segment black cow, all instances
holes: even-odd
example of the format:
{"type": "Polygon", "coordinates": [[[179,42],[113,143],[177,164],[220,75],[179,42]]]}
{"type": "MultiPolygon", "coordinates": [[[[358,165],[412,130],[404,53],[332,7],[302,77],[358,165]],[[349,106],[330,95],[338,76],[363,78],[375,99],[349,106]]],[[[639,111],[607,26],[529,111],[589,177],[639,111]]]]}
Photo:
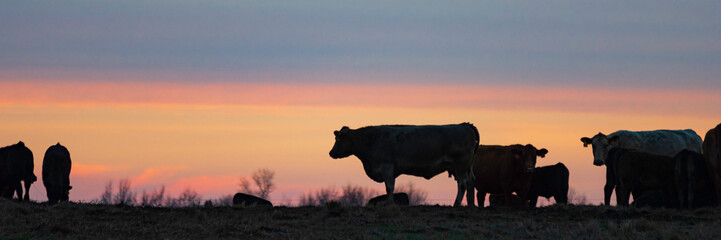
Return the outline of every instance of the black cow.
{"type": "Polygon", "coordinates": [[[531,186],[528,194],[529,204],[530,207],[535,207],[539,196],[549,199],[553,197],[556,203],[566,204],[568,199],[569,181],[569,171],[565,165],[560,162],[555,165],[540,167],[535,168],[532,178],[531,186]]]}
{"type": "Polygon", "coordinates": [[[37,179],[36,175],[33,173],[34,167],[34,159],[31,150],[26,147],[24,143],[21,141],[16,144],[0,148],[0,196],[8,198],[12,198],[15,192],[19,200],[29,201],[29,190],[31,186],[37,179]],[[25,188],[25,193],[23,198],[23,188],[21,184],[21,180],[24,184],[25,188]]]}
{"type": "Polygon", "coordinates": [[[679,208],[692,209],[699,207],[710,206],[716,205],[716,196],[713,183],[709,175],[705,160],[703,154],[688,150],[684,150],[675,156],[675,178],[676,188],[678,192],[679,208]]]}
{"type": "MultiPolygon", "coordinates": [[[[409,204],[409,196],[405,193],[394,193],[393,195],[393,199],[395,204],[401,206],[408,206],[409,204]]],[[[369,206],[385,203],[387,203],[387,198],[388,198],[387,194],[384,194],[370,199],[366,205],[369,206]]]]}
{"type": "Polygon", "coordinates": [[[395,178],[402,174],[424,177],[429,179],[443,172],[447,172],[456,179],[458,189],[454,205],[460,207],[464,193],[468,190],[467,199],[468,205],[472,207],[474,200],[473,190],[469,177],[471,161],[478,146],[479,138],[477,129],[470,123],[448,125],[426,125],[422,126],[406,125],[394,125],[370,126],[357,129],[352,129],[344,126],[339,131],[334,131],[335,143],[329,154],[334,159],[344,158],[353,155],[360,159],[367,176],[377,182],[384,182],[389,197],[388,201],[393,202],[392,198],[395,184],[395,178]]]}
{"type": "Polygon", "coordinates": [[[72,187],[69,179],[72,163],[69,152],[65,147],[58,143],[55,145],[51,146],[46,150],[43,161],[42,171],[43,183],[46,189],[49,204],[54,204],[63,201],[68,201],[69,197],[69,191],[72,187]]]}
{"type": "Polygon", "coordinates": [[[265,199],[255,196],[243,193],[236,193],[233,198],[233,205],[242,206],[266,206],[271,207],[273,206],[271,202],[265,199]]]}
{"type": "Polygon", "coordinates": [[[631,193],[635,199],[640,199],[646,195],[650,199],[662,199],[663,203],[649,203],[646,205],[662,205],[668,207],[674,207],[676,196],[673,186],[674,178],[673,169],[674,158],[642,152],[629,150],[618,148],[612,148],[609,152],[607,164],[615,161],[616,187],[617,204],[620,206],[628,206],[631,193]],[[663,197],[657,197],[653,194],[645,195],[659,190],[663,192],[663,197]]]}

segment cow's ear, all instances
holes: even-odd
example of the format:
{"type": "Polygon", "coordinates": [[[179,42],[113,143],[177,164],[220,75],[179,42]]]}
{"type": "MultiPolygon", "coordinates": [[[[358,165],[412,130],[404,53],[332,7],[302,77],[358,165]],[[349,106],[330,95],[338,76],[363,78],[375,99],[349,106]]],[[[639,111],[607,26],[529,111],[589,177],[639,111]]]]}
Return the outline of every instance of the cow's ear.
{"type": "Polygon", "coordinates": [[[338,136],[340,132],[336,130],[335,132],[334,130],[334,135],[337,136],[338,136]]]}
{"type": "Polygon", "coordinates": [[[521,156],[522,152],[520,150],[514,149],[512,151],[511,149],[511,153],[514,155],[514,159],[516,159],[517,160],[521,158],[521,156]]]}
{"type": "Polygon", "coordinates": [[[608,139],[608,141],[609,145],[614,144],[617,140],[618,142],[619,136],[617,135],[614,136],[608,139]]]}
{"type": "Polygon", "coordinates": [[[590,144],[592,144],[592,140],[591,139],[587,137],[582,137],[584,138],[581,138],[582,143],[583,141],[584,147],[586,147],[590,144]]]}
{"type": "Polygon", "coordinates": [[[548,152],[548,150],[544,148],[541,149],[537,151],[537,156],[540,156],[542,158],[546,157],[545,156],[548,152]]]}

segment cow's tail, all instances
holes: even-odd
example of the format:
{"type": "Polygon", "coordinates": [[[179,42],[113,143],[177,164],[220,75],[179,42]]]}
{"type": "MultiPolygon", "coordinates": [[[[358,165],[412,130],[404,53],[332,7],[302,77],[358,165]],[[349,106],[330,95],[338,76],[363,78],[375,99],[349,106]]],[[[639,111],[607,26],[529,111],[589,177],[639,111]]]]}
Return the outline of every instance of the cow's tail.
{"type": "Polygon", "coordinates": [[[475,140],[474,157],[478,147],[478,146],[480,143],[479,133],[477,129],[473,124],[469,123],[465,123],[468,127],[472,129],[474,134],[475,140]]]}

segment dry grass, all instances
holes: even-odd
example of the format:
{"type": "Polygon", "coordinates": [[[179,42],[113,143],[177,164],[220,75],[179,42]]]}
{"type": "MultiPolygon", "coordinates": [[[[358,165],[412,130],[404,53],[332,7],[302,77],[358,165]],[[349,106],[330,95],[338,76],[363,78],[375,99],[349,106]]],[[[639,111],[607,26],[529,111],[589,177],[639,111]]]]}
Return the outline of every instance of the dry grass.
{"type": "Polygon", "coordinates": [[[532,239],[601,239],[620,238],[643,239],[721,239],[721,209],[704,209],[689,211],[638,209],[595,206],[553,206],[536,209],[480,209],[456,208],[441,206],[419,206],[405,207],[389,206],[367,207],[345,207],[335,204],[318,207],[239,208],[235,207],[157,208],[128,207],[67,203],[50,206],[34,203],[21,203],[0,199],[0,238],[62,239],[164,239],[232,238],[291,239],[532,239]]]}

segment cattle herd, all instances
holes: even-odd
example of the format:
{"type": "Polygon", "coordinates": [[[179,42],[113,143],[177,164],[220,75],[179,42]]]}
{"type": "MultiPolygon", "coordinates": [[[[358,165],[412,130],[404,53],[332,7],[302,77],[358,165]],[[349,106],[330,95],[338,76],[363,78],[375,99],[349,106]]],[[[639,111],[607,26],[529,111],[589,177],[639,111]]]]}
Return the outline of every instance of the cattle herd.
{"type": "MultiPolygon", "coordinates": [[[[7,198],[12,198],[16,193],[18,199],[25,201],[29,201],[29,191],[32,184],[37,180],[37,176],[33,173],[34,165],[34,159],[31,150],[26,147],[24,143],[21,141],[16,144],[0,148],[0,196],[7,198]],[[24,197],[22,184],[24,184],[24,197]]],[[[68,201],[69,191],[71,188],[69,178],[71,167],[71,160],[68,150],[59,143],[48,148],[43,159],[42,172],[42,179],[49,199],[48,203],[52,204],[62,201],[68,201]]]]}
{"type": "MultiPolygon", "coordinates": [[[[393,125],[371,126],[354,129],[345,126],[334,132],[335,142],[329,154],[334,160],[354,155],[361,160],[365,172],[373,181],[385,183],[387,193],[384,197],[388,203],[394,202],[394,188],[395,178],[402,174],[431,178],[446,171],[456,179],[458,190],[453,206],[460,206],[464,193],[469,207],[475,205],[474,197],[478,197],[478,207],[483,206],[487,194],[491,194],[489,198],[490,205],[521,206],[535,207],[538,197],[553,198],[558,203],[568,203],[569,171],[563,163],[542,167],[536,167],[536,157],[544,157],[549,151],[529,144],[525,145],[518,144],[506,146],[492,145],[481,145],[477,129],[470,123],[447,125],[393,125]]],[[[615,189],[617,206],[628,206],[631,195],[635,201],[631,205],[690,209],[721,204],[721,124],[707,132],[704,141],[693,130],[617,131],[608,135],[599,133],[591,138],[585,137],[581,138],[584,148],[592,144],[593,164],[597,166],[606,166],[606,183],[604,187],[604,204],[610,205],[611,195],[615,189]]]]}
{"type": "MultiPolygon", "coordinates": [[[[353,155],[360,159],[367,176],[377,182],[385,183],[387,194],[371,200],[372,204],[384,203],[408,204],[408,196],[403,193],[394,193],[395,179],[402,174],[422,177],[429,179],[444,172],[456,179],[458,191],[453,206],[460,206],[465,194],[468,206],[475,206],[475,196],[479,207],[485,206],[486,195],[490,194],[489,205],[522,206],[536,207],[538,197],[553,198],[558,203],[568,203],[569,171],[563,163],[536,168],[537,157],[545,157],[550,151],[528,144],[524,145],[518,144],[506,146],[480,144],[479,131],[470,123],[448,125],[391,125],[371,126],[354,129],[344,127],[334,132],[335,142],[329,154],[335,160],[353,155]]],[[[633,206],[645,206],[690,209],[721,204],[721,124],[707,132],[704,141],[693,130],[617,131],[608,135],[599,133],[592,137],[581,138],[584,147],[592,145],[593,165],[606,167],[606,183],[604,187],[604,203],[609,206],[612,193],[615,189],[617,206],[628,206],[630,197],[634,199],[633,206]]],[[[19,200],[29,201],[29,188],[38,179],[33,172],[34,165],[33,154],[22,141],[12,145],[0,148],[0,197],[11,198],[16,195],[19,200]]],[[[48,148],[43,159],[42,178],[50,205],[69,200],[71,161],[68,149],[58,143],[48,148]]],[[[234,204],[245,205],[271,205],[269,201],[238,192],[233,199],[234,204]]]]}

